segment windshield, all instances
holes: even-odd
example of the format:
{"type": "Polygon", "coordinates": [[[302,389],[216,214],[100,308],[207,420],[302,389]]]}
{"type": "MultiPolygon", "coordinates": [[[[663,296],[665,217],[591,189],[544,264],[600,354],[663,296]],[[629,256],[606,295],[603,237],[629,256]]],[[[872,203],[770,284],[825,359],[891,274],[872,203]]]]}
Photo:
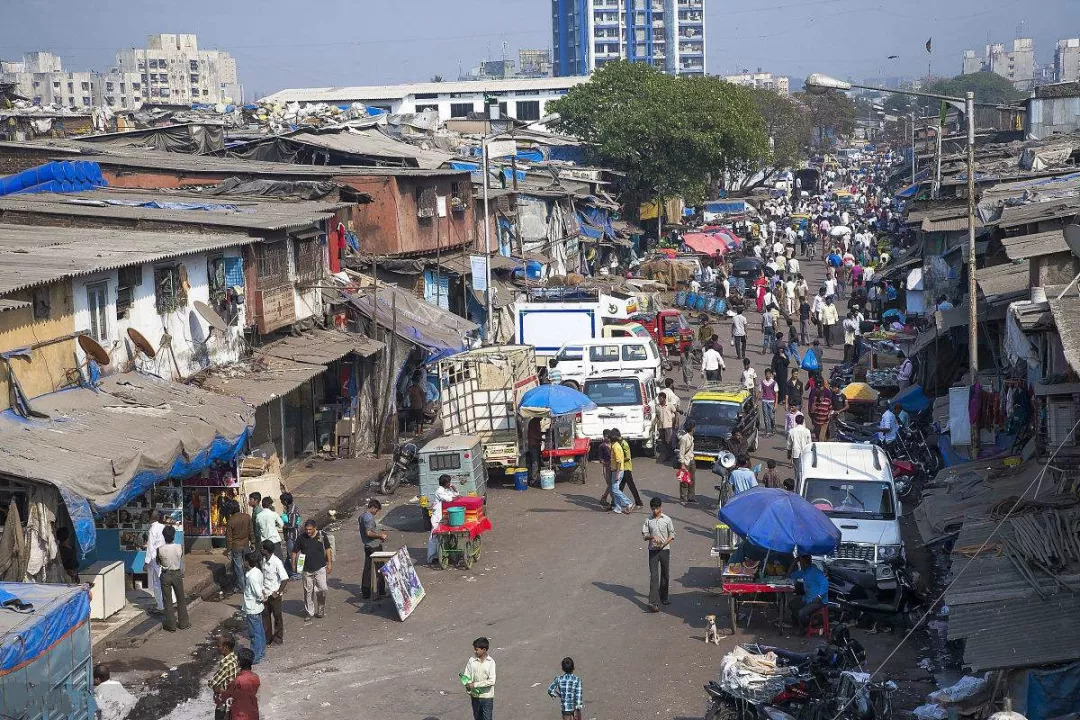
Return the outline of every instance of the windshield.
{"type": "Polygon", "coordinates": [[[732,424],[737,417],[741,406],[735,403],[715,401],[693,401],[690,406],[689,417],[697,424],[715,425],[720,424],[732,424]]]}
{"type": "Polygon", "coordinates": [[[811,503],[832,517],[863,517],[877,519],[895,519],[895,505],[889,483],[869,481],[854,482],[829,479],[807,479],[804,497],[811,503]]]}
{"type": "Polygon", "coordinates": [[[737,260],[733,265],[732,268],[734,272],[748,272],[757,270],[760,266],[760,262],[754,259],[737,260]]]}
{"type": "Polygon", "coordinates": [[[583,393],[598,405],[606,406],[621,405],[641,405],[640,381],[632,380],[611,380],[592,380],[586,381],[583,393]]]}

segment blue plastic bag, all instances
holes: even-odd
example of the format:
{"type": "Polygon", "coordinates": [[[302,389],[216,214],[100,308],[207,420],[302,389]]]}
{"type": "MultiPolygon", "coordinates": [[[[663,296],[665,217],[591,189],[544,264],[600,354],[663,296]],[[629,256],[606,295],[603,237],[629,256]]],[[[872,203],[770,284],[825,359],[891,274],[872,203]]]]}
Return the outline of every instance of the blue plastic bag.
{"type": "Polygon", "coordinates": [[[821,369],[821,365],[816,353],[813,348],[809,348],[804,354],[801,365],[801,368],[809,372],[819,372],[821,369]]]}

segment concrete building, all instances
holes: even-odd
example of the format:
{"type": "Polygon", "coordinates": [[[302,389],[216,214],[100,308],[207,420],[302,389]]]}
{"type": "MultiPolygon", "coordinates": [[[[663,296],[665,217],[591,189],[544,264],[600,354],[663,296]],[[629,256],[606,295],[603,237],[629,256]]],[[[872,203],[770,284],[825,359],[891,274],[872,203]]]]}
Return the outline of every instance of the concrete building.
{"type": "Polygon", "coordinates": [[[126,74],[137,74],[141,80],[140,94],[142,102],[174,104],[236,102],[243,102],[243,89],[238,79],[235,59],[229,53],[219,50],[200,50],[195,34],[158,34],[149,36],[145,47],[125,49],[117,53],[115,67],[109,71],[111,76],[115,70],[118,79],[126,74]]]}
{"type": "Polygon", "coordinates": [[[985,46],[983,59],[977,58],[974,50],[966,50],[963,55],[962,66],[963,75],[984,71],[994,72],[1010,81],[1017,90],[1030,90],[1034,85],[1036,70],[1034,42],[1029,38],[1018,38],[1013,40],[1012,50],[1006,50],[1004,44],[997,43],[985,46]]]}
{"type": "Polygon", "coordinates": [[[704,14],[704,0],[552,0],[552,22],[554,57],[553,71],[556,76],[586,75],[610,61],[619,59],[647,63],[669,74],[705,75],[706,36],[704,14]]]}
{"type": "Polygon", "coordinates": [[[21,61],[0,62],[0,82],[15,83],[18,93],[40,106],[57,106],[73,108],[90,107],[96,103],[95,87],[96,77],[92,72],[68,72],[63,69],[61,58],[49,52],[38,51],[25,54],[21,61]]]}
{"type": "Polygon", "coordinates": [[[782,95],[789,95],[789,78],[785,76],[775,76],[770,72],[763,72],[759,67],[755,73],[745,69],[740,73],[729,75],[724,75],[723,79],[730,83],[763,89],[773,90],[782,95]]]}
{"type": "Polygon", "coordinates": [[[1056,46],[1054,62],[1054,82],[1075,82],[1080,81],[1080,38],[1060,39],[1056,46]]]}
{"type": "Polygon", "coordinates": [[[545,49],[520,49],[518,63],[518,75],[524,77],[546,77],[551,75],[552,65],[550,52],[545,49]]]}
{"type": "Polygon", "coordinates": [[[535,121],[545,116],[547,104],[565,94],[570,88],[587,81],[587,77],[544,77],[409,84],[381,86],[334,87],[287,89],[269,95],[266,99],[276,103],[298,102],[302,105],[315,103],[348,104],[357,102],[392,113],[413,113],[431,109],[437,110],[441,120],[465,118],[471,113],[483,113],[485,96],[497,98],[503,115],[524,121],[535,121]]]}

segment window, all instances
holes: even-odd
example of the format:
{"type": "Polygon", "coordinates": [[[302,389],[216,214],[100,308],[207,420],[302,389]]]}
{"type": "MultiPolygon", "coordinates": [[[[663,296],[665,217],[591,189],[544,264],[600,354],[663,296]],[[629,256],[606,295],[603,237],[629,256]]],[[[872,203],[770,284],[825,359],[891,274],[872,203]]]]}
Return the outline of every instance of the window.
{"type": "Polygon", "coordinates": [[[540,101],[516,101],[516,119],[526,121],[535,121],[540,119],[540,101]]]}
{"type": "Polygon", "coordinates": [[[48,320],[51,312],[51,302],[49,290],[47,287],[34,288],[32,295],[33,314],[34,320],[48,320]]]}
{"type": "Polygon", "coordinates": [[[598,405],[611,406],[636,406],[642,404],[641,389],[640,383],[635,380],[612,379],[590,380],[585,381],[583,393],[598,405]]]}
{"type": "Polygon", "coordinates": [[[155,284],[156,306],[158,314],[167,314],[183,307],[187,304],[187,276],[186,269],[181,265],[160,266],[155,268],[155,284]]]}
{"type": "Polygon", "coordinates": [[[415,107],[415,113],[421,113],[430,110],[438,111],[438,104],[417,104],[415,107]]]}
{"type": "Polygon", "coordinates": [[[258,286],[262,289],[280,287],[289,284],[286,249],[286,244],[283,240],[270,243],[262,243],[255,245],[258,280],[258,286]]]}
{"type": "Polygon", "coordinates": [[[88,91],[90,88],[90,83],[88,82],[82,82],[81,85],[81,89],[84,91],[88,91]]]}
{"type": "Polygon", "coordinates": [[[645,345],[624,345],[622,349],[622,356],[624,361],[643,361],[648,360],[648,353],[645,345]]]}
{"type": "Polygon", "coordinates": [[[417,207],[417,214],[419,218],[432,218],[436,215],[437,205],[437,188],[433,186],[428,187],[417,187],[415,191],[415,199],[417,207]]]}
{"type": "Polygon", "coordinates": [[[617,345],[597,345],[589,348],[589,354],[591,362],[618,362],[619,358],[619,349],[617,345]]]}
{"type": "Polygon", "coordinates": [[[429,469],[433,472],[437,472],[449,470],[457,470],[461,468],[461,458],[460,453],[446,453],[434,454],[428,457],[429,469]]]}
{"type": "Polygon", "coordinates": [[[314,238],[301,240],[295,238],[293,243],[294,263],[297,280],[304,282],[315,282],[319,276],[320,245],[314,238]]]}
{"type": "Polygon", "coordinates": [[[431,100],[440,98],[438,93],[418,93],[414,95],[416,100],[431,100]]]}
{"type": "Polygon", "coordinates": [[[474,103],[452,103],[450,106],[450,114],[451,118],[466,118],[474,109],[474,103]]]}
{"type": "Polygon", "coordinates": [[[106,280],[101,282],[86,285],[87,299],[87,306],[90,317],[89,335],[99,343],[103,343],[108,339],[107,296],[108,285],[106,280]]]}
{"type": "Polygon", "coordinates": [[[134,288],[142,284],[142,266],[122,268],[118,269],[118,278],[116,308],[117,318],[126,318],[134,301],[134,288]]]}

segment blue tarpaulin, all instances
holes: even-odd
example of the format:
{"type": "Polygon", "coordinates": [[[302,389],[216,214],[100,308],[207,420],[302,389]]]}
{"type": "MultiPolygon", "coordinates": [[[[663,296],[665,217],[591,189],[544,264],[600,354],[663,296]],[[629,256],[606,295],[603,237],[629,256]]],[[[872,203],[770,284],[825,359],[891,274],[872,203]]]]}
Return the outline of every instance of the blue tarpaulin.
{"type": "Polygon", "coordinates": [[[721,214],[742,214],[746,212],[746,205],[745,201],[739,200],[731,201],[709,201],[705,203],[704,208],[705,212],[721,214]]]}
{"type": "Polygon", "coordinates": [[[44,653],[73,630],[89,620],[90,606],[89,589],[85,586],[1,582],[0,587],[0,626],[3,630],[0,640],[0,676],[33,660],[44,653]],[[22,613],[17,609],[32,606],[22,613]]]}
{"type": "Polygon", "coordinates": [[[900,403],[903,409],[910,413],[916,414],[924,411],[931,406],[931,401],[926,395],[921,386],[916,384],[908,387],[896,394],[892,400],[893,403],[900,403]]]}
{"type": "Polygon", "coordinates": [[[718,518],[738,534],[759,547],[778,552],[817,555],[832,555],[840,543],[840,531],[824,513],[799,495],[785,490],[758,486],[737,494],[718,511],[718,518]]]}

